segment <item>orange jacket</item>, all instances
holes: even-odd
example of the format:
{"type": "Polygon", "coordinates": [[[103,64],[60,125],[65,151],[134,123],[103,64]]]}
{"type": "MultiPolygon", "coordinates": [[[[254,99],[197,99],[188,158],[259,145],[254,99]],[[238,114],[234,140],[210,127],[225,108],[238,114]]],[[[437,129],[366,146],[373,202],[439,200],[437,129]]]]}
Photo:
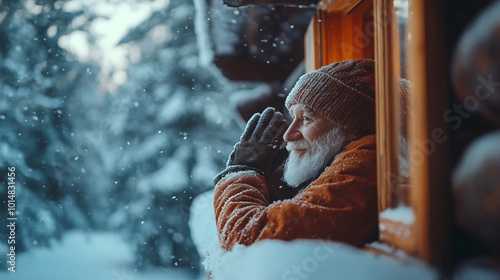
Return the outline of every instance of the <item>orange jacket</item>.
{"type": "Polygon", "coordinates": [[[215,217],[221,246],[228,251],[236,244],[249,245],[257,241],[265,239],[273,239],[290,240],[303,238],[314,239],[324,239],[342,241],[357,246],[361,245],[377,235],[378,216],[377,211],[376,158],[375,135],[368,135],[350,143],[335,157],[333,161],[318,178],[302,190],[293,198],[270,203],[265,178],[261,175],[254,171],[242,171],[228,174],[216,184],[214,199],[215,217]]]}

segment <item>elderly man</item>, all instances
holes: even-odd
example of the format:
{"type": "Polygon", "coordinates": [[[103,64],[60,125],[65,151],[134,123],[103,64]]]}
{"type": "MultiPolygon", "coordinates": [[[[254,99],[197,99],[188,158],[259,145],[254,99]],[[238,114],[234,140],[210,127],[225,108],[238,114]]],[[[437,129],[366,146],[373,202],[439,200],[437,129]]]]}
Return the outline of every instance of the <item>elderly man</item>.
{"type": "Polygon", "coordinates": [[[229,158],[226,169],[217,176],[214,198],[215,218],[221,247],[230,251],[235,244],[248,245],[263,239],[291,240],[304,238],[341,241],[358,246],[377,237],[377,206],[374,81],[374,60],[363,59],[335,63],[306,74],[301,77],[286,99],[286,106],[293,119],[288,128],[282,114],[269,107],[261,114],[254,114],[229,158]],[[290,199],[270,201],[267,182],[272,171],[274,159],[284,139],[287,143],[286,147],[290,154],[286,162],[283,179],[291,186],[299,189],[297,195],[290,199]]]}

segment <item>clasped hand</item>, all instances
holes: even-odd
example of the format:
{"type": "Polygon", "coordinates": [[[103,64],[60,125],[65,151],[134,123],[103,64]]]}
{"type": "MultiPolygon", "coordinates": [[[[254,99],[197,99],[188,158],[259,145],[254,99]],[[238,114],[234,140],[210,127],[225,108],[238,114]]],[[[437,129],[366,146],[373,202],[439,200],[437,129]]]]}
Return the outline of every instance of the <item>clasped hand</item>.
{"type": "Polygon", "coordinates": [[[269,175],[273,165],[273,161],[283,141],[283,136],[287,128],[287,124],[280,112],[276,112],[275,108],[269,107],[262,112],[262,114],[256,113],[252,117],[248,122],[246,127],[240,138],[240,141],[235,146],[227,162],[227,166],[236,165],[243,165],[252,167],[262,171],[264,174],[269,175]]]}

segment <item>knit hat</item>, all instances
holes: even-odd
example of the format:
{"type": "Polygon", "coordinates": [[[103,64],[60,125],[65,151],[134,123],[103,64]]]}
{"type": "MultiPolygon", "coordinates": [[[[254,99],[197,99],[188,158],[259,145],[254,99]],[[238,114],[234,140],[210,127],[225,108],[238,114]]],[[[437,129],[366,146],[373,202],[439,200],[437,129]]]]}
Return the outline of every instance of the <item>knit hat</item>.
{"type": "Polygon", "coordinates": [[[410,97],[411,91],[411,84],[407,79],[403,78],[399,78],[399,91],[401,99],[400,100],[400,134],[406,137],[408,132],[407,129],[407,124],[409,116],[413,106],[412,105],[410,97]]]}
{"type": "Polygon", "coordinates": [[[375,133],[375,88],[374,61],[370,59],[361,59],[359,60],[353,60],[343,61],[324,66],[314,71],[304,74],[297,82],[285,101],[285,105],[289,110],[291,105],[299,103],[308,107],[317,113],[341,127],[345,131],[358,137],[375,133]]]}

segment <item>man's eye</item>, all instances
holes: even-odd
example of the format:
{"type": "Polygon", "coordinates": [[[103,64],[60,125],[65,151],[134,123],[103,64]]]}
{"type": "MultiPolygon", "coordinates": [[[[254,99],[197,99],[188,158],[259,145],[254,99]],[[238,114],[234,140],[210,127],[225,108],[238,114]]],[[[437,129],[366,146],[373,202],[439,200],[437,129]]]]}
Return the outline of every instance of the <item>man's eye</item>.
{"type": "Polygon", "coordinates": [[[312,119],[306,116],[303,116],[303,120],[304,122],[308,122],[312,121],[312,119]]]}

